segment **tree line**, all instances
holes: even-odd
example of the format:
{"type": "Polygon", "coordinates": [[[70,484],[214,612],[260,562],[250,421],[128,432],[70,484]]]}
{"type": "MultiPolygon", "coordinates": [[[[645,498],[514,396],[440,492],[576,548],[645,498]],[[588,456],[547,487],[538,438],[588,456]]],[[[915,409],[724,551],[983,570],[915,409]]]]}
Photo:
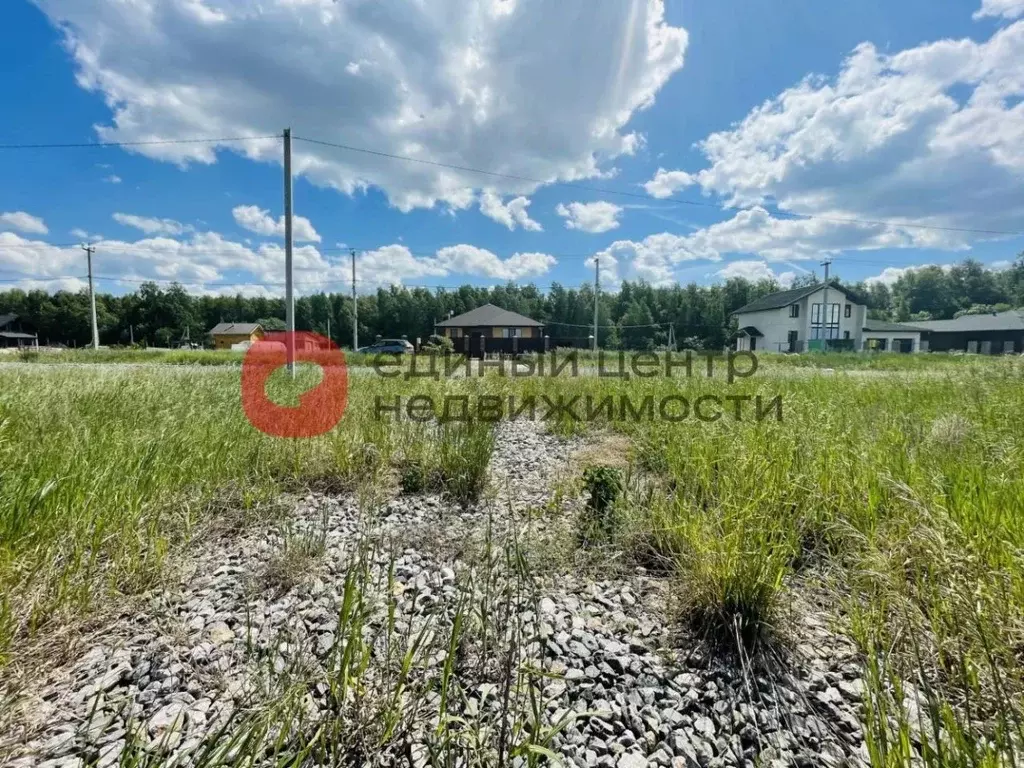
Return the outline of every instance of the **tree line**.
{"type": "MultiPolygon", "coordinates": [[[[545,293],[533,285],[507,284],[488,288],[466,285],[456,289],[388,287],[358,297],[359,339],[363,346],[377,338],[428,338],[436,322],[488,303],[534,318],[556,342],[585,344],[593,325],[594,295],[591,285],[571,289],[555,284],[545,293]]],[[[782,289],[776,281],[733,278],[719,284],[654,287],[643,282],[625,282],[617,293],[602,292],[598,303],[599,340],[602,347],[651,348],[668,343],[670,326],[678,344],[694,348],[718,348],[732,341],[736,327],[729,315],[752,300],[782,289]]],[[[210,329],[219,322],[259,322],[269,329],[283,329],[284,303],[282,298],[194,295],[177,283],[165,288],[146,282],[137,291],[123,295],[97,294],[97,315],[101,345],[177,346],[186,340],[205,343],[210,329]]],[[[970,258],[949,268],[926,267],[903,273],[893,284],[834,281],[869,308],[870,317],[898,321],[953,318],[965,313],[988,312],[1024,306],[1024,257],[1023,253],[1007,270],[992,271],[970,258]]],[[[0,293],[0,314],[14,313],[36,326],[41,344],[87,345],[91,340],[88,291],[74,292],[11,289],[0,293]]],[[[296,299],[296,328],[327,335],[329,317],[331,338],[341,346],[352,346],[352,299],[348,294],[320,293],[296,299]]],[[[814,273],[801,276],[792,287],[814,284],[820,279],[814,273]]]]}

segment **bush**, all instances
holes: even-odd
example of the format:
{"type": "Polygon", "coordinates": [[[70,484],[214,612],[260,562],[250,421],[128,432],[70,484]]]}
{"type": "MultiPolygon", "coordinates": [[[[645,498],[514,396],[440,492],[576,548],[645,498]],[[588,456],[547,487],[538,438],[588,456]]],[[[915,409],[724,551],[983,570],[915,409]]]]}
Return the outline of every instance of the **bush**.
{"type": "Polygon", "coordinates": [[[607,466],[593,466],[585,469],[583,477],[584,488],[588,495],[588,500],[581,523],[580,538],[585,543],[608,540],[618,531],[619,521],[616,512],[616,504],[623,491],[623,479],[620,469],[607,466]]]}
{"type": "Polygon", "coordinates": [[[454,343],[450,338],[438,335],[432,335],[422,344],[421,349],[424,351],[439,353],[450,352],[454,351],[454,343]]]}

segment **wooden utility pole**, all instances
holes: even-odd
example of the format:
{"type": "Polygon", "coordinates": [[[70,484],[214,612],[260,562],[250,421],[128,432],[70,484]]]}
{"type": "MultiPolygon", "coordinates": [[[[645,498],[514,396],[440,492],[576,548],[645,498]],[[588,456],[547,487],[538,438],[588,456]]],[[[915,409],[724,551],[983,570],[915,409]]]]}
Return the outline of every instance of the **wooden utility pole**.
{"type": "Polygon", "coordinates": [[[352,248],[350,252],[351,258],[352,293],[353,305],[353,351],[357,351],[359,347],[358,340],[358,306],[356,282],[356,250],[352,248]]]}
{"type": "Polygon", "coordinates": [[[598,349],[598,323],[599,319],[598,306],[600,288],[599,277],[599,257],[595,257],[595,286],[594,309],[594,318],[593,351],[596,353],[598,349]]]}
{"type": "Polygon", "coordinates": [[[95,296],[92,267],[92,255],[95,250],[94,247],[88,244],[84,244],[80,247],[87,253],[87,261],[88,281],[91,311],[91,326],[92,348],[97,351],[99,345],[99,340],[95,296]]]}
{"type": "Polygon", "coordinates": [[[286,357],[288,373],[295,377],[295,328],[293,282],[293,192],[291,146],[291,128],[285,128],[283,134],[284,198],[286,294],[285,301],[286,327],[286,357]]]}

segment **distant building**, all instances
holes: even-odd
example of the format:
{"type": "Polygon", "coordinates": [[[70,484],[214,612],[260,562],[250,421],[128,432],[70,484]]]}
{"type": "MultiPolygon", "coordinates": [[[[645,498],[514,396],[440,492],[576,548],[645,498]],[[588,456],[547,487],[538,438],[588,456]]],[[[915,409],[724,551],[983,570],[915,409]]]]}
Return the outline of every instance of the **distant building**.
{"type": "Polygon", "coordinates": [[[532,338],[542,336],[543,324],[528,317],[503,309],[492,304],[486,304],[473,310],[435,324],[439,334],[454,339],[465,337],[476,338],[532,338]]]}
{"type": "Polygon", "coordinates": [[[801,352],[810,349],[824,349],[828,348],[858,350],[862,349],[863,330],[866,318],[866,307],[856,302],[841,287],[830,285],[827,289],[828,306],[824,307],[826,286],[818,284],[770,294],[751,302],[733,313],[738,322],[737,351],[801,352]]]}
{"type": "Polygon", "coordinates": [[[470,311],[435,324],[435,333],[450,338],[456,351],[480,355],[491,353],[510,353],[546,351],[542,323],[520,314],[500,308],[492,304],[486,304],[470,311]]]}
{"type": "Polygon", "coordinates": [[[922,329],[930,351],[959,351],[982,354],[1024,353],[1024,310],[1017,309],[997,313],[971,314],[948,320],[914,321],[914,326],[922,329]]]}
{"type": "Polygon", "coordinates": [[[38,346],[38,338],[36,329],[30,322],[22,320],[17,314],[5,314],[0,316],[0,348],[9,348],[34,347],[38,346]]]}
{"type": "Polygon", "coordinates": [[[922,342],[922,329],[916,324],[910,325],[886,321],[867,319],[863,329],[863,350],[868,351],[876,351],[881,352],[888,351],[909,353],[927,350],[927,342],[922,342]]]}
{"type": "Polygon", "coordinates": [[[222,323],[216,325],[210,332],[213,339],[214,348],[220,350],[230,350],[235,345],[245,343],[253,343],[263,338],[264,332],[261,326],[257,323],[222,323]]]}

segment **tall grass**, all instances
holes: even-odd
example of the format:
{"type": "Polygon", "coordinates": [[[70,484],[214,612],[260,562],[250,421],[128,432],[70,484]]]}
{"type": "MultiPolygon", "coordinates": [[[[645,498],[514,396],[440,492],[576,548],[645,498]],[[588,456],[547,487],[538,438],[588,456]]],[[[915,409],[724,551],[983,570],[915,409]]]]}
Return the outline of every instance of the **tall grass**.
{"type": "MultiPolygon", "coordinates": [[[[191,368],[57,368],[40,364],[5,367],[0,376],[0,662],[17,634],[31,633],[55,618],[82,613],[110,590],[133,593],[154,583],[169,552],[200,529],[216,524],[242,525],[266,512],[283,490],[321,484],[333,490],[360,483],[375,484],[386,469],[395,447],[391,425],[373,418],[374,395],[390,398],[404,386],[400,379],[351,377],[349,407],[339,426],[325,436],[302,440],[276,439],[259,432],[246,419],[241,407],[239,371],[228,368],[202,371],[191,368]]],[[[314,372],[303,372],[294,384],[282,376],[273,377],[267,389],[278,403],[288,403],[317,380],[314,372]]]]}
{"type": "Polygon", "coordinates": [[[736,421],[727,402],[718,421],[701,421],[692,414],[675,424],[657,417],[637,422],[619,419],[553,424],[561,431],[611,427],[632,437],[639,469],[648,474],[652,491],[631,507],[621,541],[645,564],[668,566],[678,579],[681,616],[700,630],[747,645],[782,625],[778,610],[797,580],[813,579],[829,590],[872,669],[868,726],[875,765],[909,765],[925,752],[929,765],[1014,763],[1024,743],[1021,719],[1024,690],[1024,395],[1020,360],[946,356],[858,357],[852,367],[894,367],[893,373],[866,377],[838,370],[783,376],[773,355],[756,375],[727,384],[724,375],[622,380],[592,376],[524,384],[528,392],[557,391],[568,397],[628,396],[637,405],[646,397],[718,395],[782,396],[784,419],[757,421],[750,402],[736,421]],[[913,723],[912,738],[900,735],[901,723],[913,723]]]}

